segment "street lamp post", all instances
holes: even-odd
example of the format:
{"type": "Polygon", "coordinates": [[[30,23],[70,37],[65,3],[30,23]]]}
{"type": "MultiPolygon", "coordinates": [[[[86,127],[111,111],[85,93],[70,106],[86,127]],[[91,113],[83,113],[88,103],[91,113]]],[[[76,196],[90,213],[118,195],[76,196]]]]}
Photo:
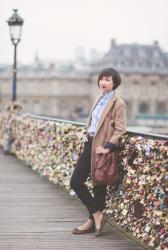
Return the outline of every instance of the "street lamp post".
{"type": "Polygon", "coordinates": [[[14,55],[13,72],[13,86],[12,97],[12,101],[15,101],[16,99],[16,93],[17,75],[17,46],[21,39],[22,26],[24,22],[22,18],[17,14],[17,9],[13,9],[14,13],[12,15],[8,20],[7,22],[9,26],[10,30],[10,37],[12,42],[14,46],[14,55]]]}

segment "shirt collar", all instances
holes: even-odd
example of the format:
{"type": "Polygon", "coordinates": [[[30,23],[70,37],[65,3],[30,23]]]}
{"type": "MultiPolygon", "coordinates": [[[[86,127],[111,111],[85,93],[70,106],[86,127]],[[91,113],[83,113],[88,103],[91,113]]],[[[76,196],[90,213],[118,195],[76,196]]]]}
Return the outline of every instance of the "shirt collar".
{"type": "Polygon", "coordinates": [[[105,97],[105,99],[110,100],[115,93],[115,90],[111,90],[113,91],[107,92],[104,94],[103,93],[103,97],[105,97]]]}

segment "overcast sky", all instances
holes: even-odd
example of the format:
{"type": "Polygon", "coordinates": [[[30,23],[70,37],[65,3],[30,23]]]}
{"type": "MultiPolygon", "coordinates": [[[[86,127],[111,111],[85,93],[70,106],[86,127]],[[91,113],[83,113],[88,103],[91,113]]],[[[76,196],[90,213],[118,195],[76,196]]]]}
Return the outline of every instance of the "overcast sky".
{"type": "Polygon", "coordinates": [[[23,63],[29,63],[33,62],[35,54],[38,53],[40,58],[45,59],[59,60],[66,59],[72,59],[77,48],[84,47],[86,54],[93,48],[101,52],[107,51],[110,45],[110,38],[116,39],[117,43],[132,43],[151,44],[154,40],[158,40],[160,45],[163,49],[168,51],[168,30],[167,26],[168,22],[168,0],[0,0],[0,63],[11,63],[13,60],[13,48],[9,36],[8,26],[6,20],[11,16],[13,8],[18,8],[18,13],[25,21],[23,27],[22,40],[18,46],[18,60],[23,63]]]}

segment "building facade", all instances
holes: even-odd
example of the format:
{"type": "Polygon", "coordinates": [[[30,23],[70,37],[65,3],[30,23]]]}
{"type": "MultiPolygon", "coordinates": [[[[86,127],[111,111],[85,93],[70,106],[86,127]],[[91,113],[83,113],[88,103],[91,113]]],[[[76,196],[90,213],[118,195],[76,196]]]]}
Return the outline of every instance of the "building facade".
{"type": "MultiPolygon", "coordinates": [[[[118,44],[112,38],[109,50],[101,57],[95,61],[82,64],[72,62],[61,67],[56,64],[52,63],[45,64],[37,58],[33,64],[29,66],[19,66],[17,89],[17,97],[23,105],[26,111],[34,114],[43,115],[73,120],[86,121],[93,100],[99,91],[97,84],[97,78],[100,71],[106,67],[113,67],[121,73],[122,83],[117,90],[117,94],[123,98],[127,105],[127,111],[128,125],[133,126],[149,126],[166,128],[168,125],[168,54],[164,52],[156,41],[150,45],[128,44],[118,44]]],[[[0,101],[2,105],[11,98],[12,92],[12,75],[10,67],[0,67],[0,101]]]]}

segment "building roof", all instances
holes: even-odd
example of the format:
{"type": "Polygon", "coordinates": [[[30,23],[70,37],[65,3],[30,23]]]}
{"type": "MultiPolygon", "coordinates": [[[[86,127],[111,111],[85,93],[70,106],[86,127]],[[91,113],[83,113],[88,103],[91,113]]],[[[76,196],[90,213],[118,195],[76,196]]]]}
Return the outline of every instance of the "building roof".
{"type": "Polygon", "coordinates": [[[151,45],[143,45],[135,43],[131,44],[117,44],[112,38],[110,48],[104,55],[101,59],[93,64],[92,63],[92,67],[95,72],[100,71],[100,69],[107,67],[113,67],[124,73],[134,73],[147,74],[151,74],[156,73],[154,74],[168,75],[168,53],[165,53],[160,47],[157,41],[156,41],[151,45]]]}

